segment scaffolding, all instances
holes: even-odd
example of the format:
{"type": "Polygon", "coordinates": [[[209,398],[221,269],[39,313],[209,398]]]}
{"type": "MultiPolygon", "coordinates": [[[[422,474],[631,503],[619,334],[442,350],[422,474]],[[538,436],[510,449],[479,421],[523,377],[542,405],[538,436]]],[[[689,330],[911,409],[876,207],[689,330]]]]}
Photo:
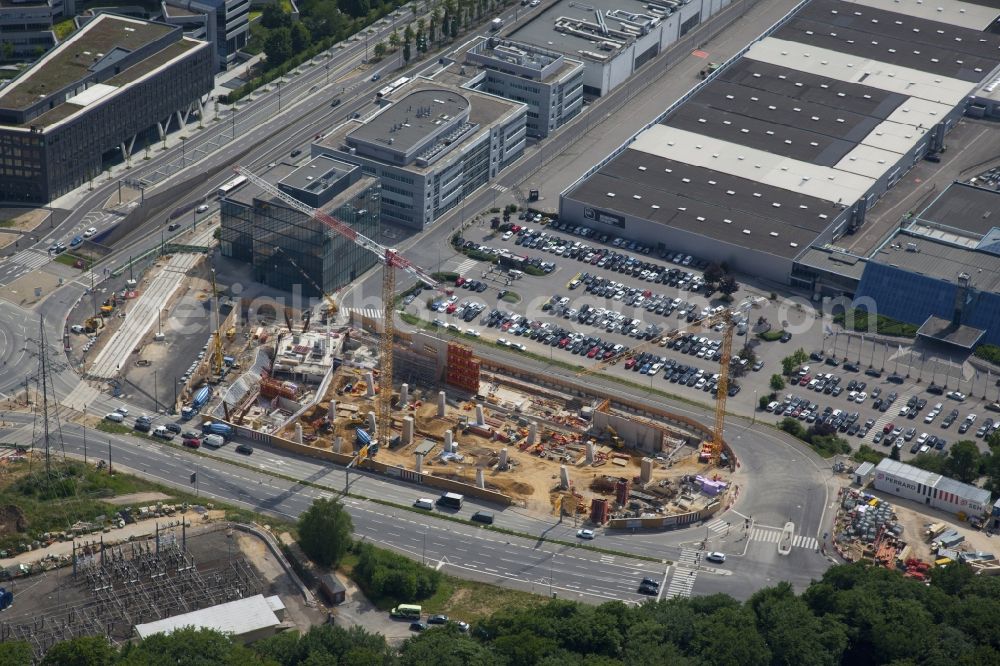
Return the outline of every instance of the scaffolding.
{"type": "Polygon", "coordinates": [[[77,593],[68,595],[85,601],[56,605],[43,614],[0,621],[0,642],[24,640],[32,646],[37,661],[56,643],[81,636],[105,635],[112,644],[120,644],[133,638],[135,625],[162,619],[259,594],[263,591],[263,583],[248,561],[239,555],[197,563],[174,533],[161,533],[156,537],[111,547],[83,548],[75,557],[73,573],[67,585],[77,593]]]}

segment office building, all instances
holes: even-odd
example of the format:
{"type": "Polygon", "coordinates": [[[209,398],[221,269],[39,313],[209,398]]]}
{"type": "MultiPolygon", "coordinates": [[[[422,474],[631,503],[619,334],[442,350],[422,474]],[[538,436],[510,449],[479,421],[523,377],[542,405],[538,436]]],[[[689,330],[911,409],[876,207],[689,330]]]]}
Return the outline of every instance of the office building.
{"type": "Polygon", "coordinates": [[[560,53],[584,63],[583,92],[592,97],[603,96],[628,80],[638,69],[689,32],[729,5],[731,0],[599,0],[583,3],[572,0],[559,0],[546,7],[526,21],[518,23],[502,34],[513,41],[560,53]]]}
{"type": "Polygon", "coordinates": [[[425,228],[520,157],[524,149],[527,105],[477,91],[451,87],[431,79],[421,77],[396,87],[388,86],[381,99],[383,107],[367,117],[352,120],[335,129],[312,145],[312,156],[330,155],[339,160],[360,166],[365,174],[379,179],[382,187],[381,213],[384,220],[416,229],[425,228]]]}
{"type": "MultiPolygon", "coordinates": [[[[246,262],[253,266],[253,278],[272,287],[292,292],[299,288],[304,297],[323,297],[319,288],[329,294],[354,280],[377,263],[377,257],[316,220],[252,184],[245,184],[221,200],[221,221],[220,246],[222,255],[246,262]]],[[[259,175],[292,197],[341,221],[367,237],[375,239],[379,238],[380,190],[377,179],[363,175],[361,168],[322,154],[297,167],[281,162],[259,175]]]]}
{"type": "Polygon", "coordinates": [[[11,56],[16,59],[34,59],[39,57],[46,51],[56,45],[57,41],[53,28],[54,24],[65,18],[71,18],[75,13],[75,0],[0,0],[0,45],[12,49],[11,56]]]}
{"type": "Polygon", "coordinates": [[[185,37],[177,27],[110,14],[100,14],[0,90],[0,196],[2,200],[44,204],[100,175],[107,165],[130,158],[138,138],[154,141],[171,125],[201,111],[202,97],[213,89],[213,59],[209,44],[185,37]]]}
{"type": "Polygon", "coordinates": [[[477,37],[452,57],[467,64],[472,75],[465,87],[527,104],[526,130],[529,137],[543,138],[579,114],[583,107],[583,63],[553,51],[493,37],[477,37]]]}
{"type": "Polygon", "coordinates": [[[813,248],[830,248],[843,236],[863,228],[869,210],[925,155],[942,150],[947,132],[955,126],[984,82],[995,80],[1000,60],[1000,36],[989,30],[1000,15],[1000,9],[953,0],[926,5],[916,0],[813,0],[800,6],[722,67],[562,193],[559,212],[564,220],[592,226],[654,246],[729,264],[739,272],[809,288],[810,265],[836,266],[834,259],[843,259],[848,275],[859,270],[847,257],[813,248]]]}
{"type": "Polygon", "coordinates": [[[161,4],[164,20],[168,24],[181,26],[187,36],[209,42],[215,50],[217,71],[224,71],[237,62],[237,52],[246,46],[249,36],[249,22],[250,0],[163,0],[161,4]]]}

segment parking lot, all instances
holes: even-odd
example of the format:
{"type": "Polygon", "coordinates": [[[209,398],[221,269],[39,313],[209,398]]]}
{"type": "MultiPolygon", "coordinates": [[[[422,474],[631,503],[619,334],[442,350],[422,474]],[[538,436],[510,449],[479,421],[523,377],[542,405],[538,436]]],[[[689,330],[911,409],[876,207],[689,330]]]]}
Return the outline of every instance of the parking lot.
{"type": "MultiPolygon", "coordinates": [[[[755,363],[736,358],[741,367],[731,375],[729,411],[779,421],[790,414],[808,426],[824,420],[855,447],[865,442],[886,454],[896,444],[904,461],[922,448],[946,453],[951,442],[974,437],[987,420],[980,388],[960,402],[948,399],[939,383],[961,383],[954,375],[946,379],[937,362],[961,374],[963,364],[933,350],[905,351],[913,357],[927,358],[928,378],[919,381],[916,362],[896,363],[897,373],[883,343],[848,341],[842,329],[822,331],[821,322],[806,306],[784,307],[781,299],[769,300],[759,288],[740,286],[729,302],[705,292],[705,263],[698,258],[623,242],[607,233],[515,219],[510,229],[467,229],[463,241],[486,257],[530,257],[537,264],[551,263],[551,273],[533,276],[468,258],[456,260],[460,279],[450,294],[435,299],[435,312],[423,312],[420,300],[410,300],[420,317],[462,336],[591,369],[603,363],[602,372],[707,404],[712,401],[718,381],[722,323],[713,317],[726,308],[733,310],[737,325],[734,356],[747,344],[753,349],[755,363]],[[806,382],[780,391],[775,401],[782,405],[777,416],[758,410],[757,397],[770,394],[769,377],[781,371],[781,359],[800,347],[814,354],[806,382]],[[797,331],[779,341],[767,342],[754,335],[769,324],[797,331]],[[969,413],[977,414],[967,433],[958,432],[969,413]],[[815,321],[807,331],[795,325],[812,317],[815,321]],[[929,385],[932,363],[937,372],[938,385],[929,385]],[[908,402],[915,408],[911,415],[898,413],[908,402]],[[924,423],[938,402],[943,403],[940,412],[924,423]],[[838,358],[827,360],[826,356],[836,347],[838,358]],[[628,349],[636,350],[629,358],[621,356],[628,349]]],[[[984,450],[991,425],[977,439],[984,450]]]]}

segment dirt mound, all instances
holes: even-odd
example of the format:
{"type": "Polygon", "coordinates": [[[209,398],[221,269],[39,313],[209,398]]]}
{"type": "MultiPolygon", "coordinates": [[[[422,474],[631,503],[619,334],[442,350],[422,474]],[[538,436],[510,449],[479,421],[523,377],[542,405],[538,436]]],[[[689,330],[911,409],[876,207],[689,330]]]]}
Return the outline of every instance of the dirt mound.
{"type": "Polygon", "coordinates": [[[9,535],[15,533],[21,533],[27,530],[27,522],[23,512],[17,505],[7,505],[0,508],[0,535],[9,535]]]}

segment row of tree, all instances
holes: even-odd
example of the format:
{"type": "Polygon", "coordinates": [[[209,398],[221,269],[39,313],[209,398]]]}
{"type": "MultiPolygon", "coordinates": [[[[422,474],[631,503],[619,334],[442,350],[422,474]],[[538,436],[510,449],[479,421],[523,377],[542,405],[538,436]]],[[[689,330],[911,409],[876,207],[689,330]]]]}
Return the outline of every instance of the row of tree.
{"type": "MultiPolygon", "coordinates": [[[[786,582],[758,592],[744,603],[725,595],[647,602],[636,606],[612,601],[596,607],[570,601],[550,601],[532,608],[501,610],[479,622],[468,635],[448,625],[413,636],[394,651],[380,635],[328,625],[314,628],[302,635],[289,631],[244,647],[212,631],[183,630],[116,649],[100,638],[74,639],[51,648],[43,663],[61,666],[164,665],[373,666],[563,666],[568,663],[589,666],[641,666],[665,664],[684,666],[917,666],[988,666],[1000,664],[1000,578],[976,576],[963,564],[934,569],[930,585],[902,577],[901,573],[858,563],[833,567],[798,596],[786,582]]],[[[31,664],[27,644],[5,643],[0,644],[0,666],[31,664]]]]}

